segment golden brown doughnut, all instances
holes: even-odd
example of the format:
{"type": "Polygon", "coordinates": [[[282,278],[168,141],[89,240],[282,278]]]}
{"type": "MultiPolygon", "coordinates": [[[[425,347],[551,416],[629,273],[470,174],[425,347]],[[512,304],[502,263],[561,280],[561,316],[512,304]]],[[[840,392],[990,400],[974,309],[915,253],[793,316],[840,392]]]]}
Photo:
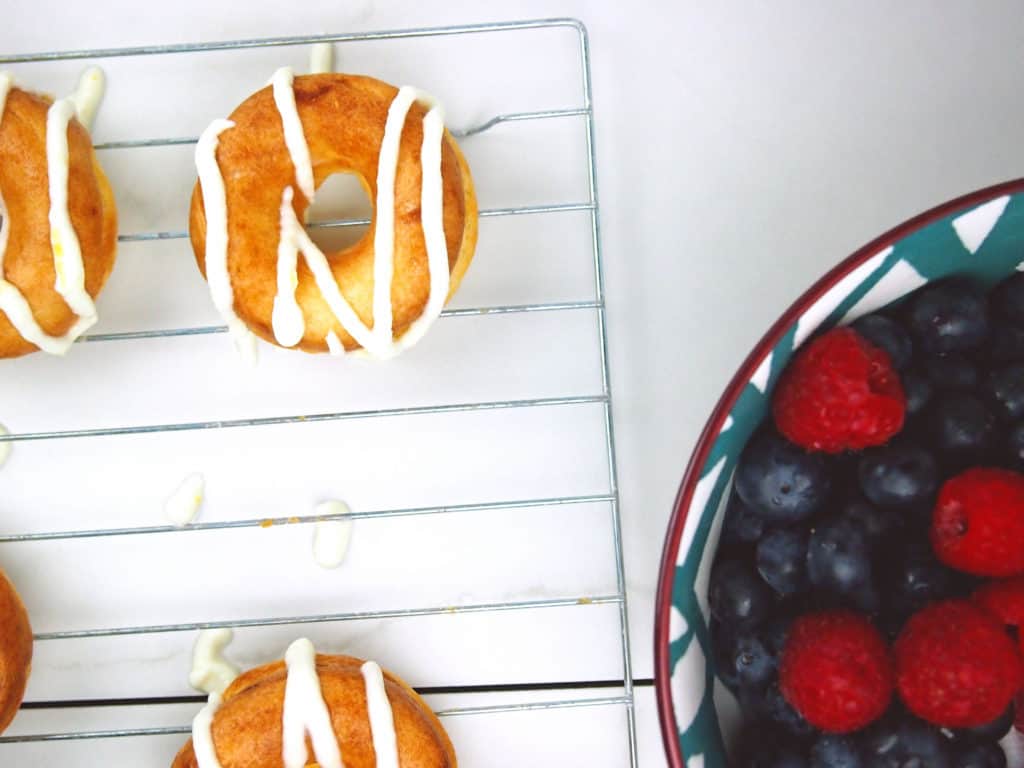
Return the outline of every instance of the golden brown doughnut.
{"type": "Polygon", "coordinates": [[[6,729],[16,714],[24,695],[30,671],[33,647],[33,635],[25,608],[18,594],[4,573],[0,570],[0,732],[6,729]]]}
{"type": "MultiPolygon", "coordinates": [[[[238,677],[224,692],[220,706],[214,715],[210,731],[217,758],[222,768],[282,768],[282,721],[288,670],[282,660],[249,671],[238,677]]],[[[363,660],[346,656],[317,654],[316,671],[322,695],[346,768],[378,768],[368,712],[366,689],[361,671],[363,660]]],[[[383,670],[385,690],[393,714],[398,756],[402,768],[455,768],[457,764],[453,746],[439,720],[414,690],[394,675],[383,670]]],[[[176,756],[171,768],[200,768],[191,738],[176,756]]],[[[317,765],[313,750],[307,737],[308,767],[317,765]]]]}
{"type": "MultiPolygon", "coordinates": [[[[16,290],[25,298],[39,328],[50,337],[62,337],[75,327],[79,317],[57,289],[56,249],[65,248],[66,244],[51,245],[49,174],[47,151],[47,119],[53,99],[11,87],[4,106],[0,101],[0,195],[6,205],[8,234],[6,251],[2,255],[4,291],[16,290]]],[[[81,251],[85,290],[92,299],[97,296],[113,268],[117,236],[117,220],[114,198],[106,178],[96,158],[88,131],[73,116],[67,126],[68,162],[67,211],[81,251]]],[[[5,312],[0,308],[0,357],[15,357],[40,349],[35,344],[25,339],[5,312]]]]}
{"type": "MultiPolygon", "coordinates": [[[[223,179],[227,216],[227,261],[234,313],[255,335],[280,346],[273,327],[275,296],[278,292],[278,247],[282,237],[282,196],[287,187],[294,188],[293,209],[300,223],[309,204],[285,139],[284,119],[275,101],[274,88],[269,85],[248,98],[231,115],[232,126],[219,135],[215,158],[223,179]]],[[[294,77],[294,100],[309,154],[316,186],[335,173],[356,174],[374,204],[373,222],[362,240],[346,249],[326,255],[335,282],[361,322],[372,329],[374,310],[374,244],[377,222],[377,173],[389,108],[399,92],[395,87],[369,77],[337,74],[322,74],[294,77]]],[[[398,339],[426,310],[430,288],[427,252],[421,218],[422,150],[426,109],[417,102],[410,109],[401,132],[394,191],[394,276],[390,291],[393,308],[393,338],[398,339]]],[[[455,292],[472,258],[477,236],[477,205],[468,165],[452,136],[445,130],[441,150],[444,240],[447,246],[450,285],[445,301],[455,292]]],[[[328,352],[327,337],[332,330],[348,351],[361,346],[332,312],[305,258],[299,258],[295,294],[305,326],[296,346],[308,352],[328,352]]],[[[201,172],[191,200],[190,236],[199,267],[207,278],[207,218],[201,172]]]]}

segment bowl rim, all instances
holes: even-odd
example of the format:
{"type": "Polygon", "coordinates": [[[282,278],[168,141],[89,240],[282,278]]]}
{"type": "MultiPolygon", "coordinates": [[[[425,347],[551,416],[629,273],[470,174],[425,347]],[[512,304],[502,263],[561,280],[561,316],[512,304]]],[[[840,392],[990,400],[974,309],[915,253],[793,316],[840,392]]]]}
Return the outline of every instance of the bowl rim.
{"type": "Polygon", "coordinates": [[[669,667],[669,629],[675,569],[681,537],[697,481],[727,417],[764,357],[776,346],[792,323],[845,277],[877,253],[918,230],[963,209],[975,207],[989,200],[1007,195],[1024,193],[1024,178],[1018,178],[980,189],[936,206],[899,224],[860,248],[831,269],[793,302],[770,327],[745,358],[723,392],[699,436],[687,465],[674,502],[661,557],[655,604],[654,649],[654,671],[657,707],[663,743],[670,768],[686,768],[686,760],[679,741],[671,690],[671,671],[669,667]]]}

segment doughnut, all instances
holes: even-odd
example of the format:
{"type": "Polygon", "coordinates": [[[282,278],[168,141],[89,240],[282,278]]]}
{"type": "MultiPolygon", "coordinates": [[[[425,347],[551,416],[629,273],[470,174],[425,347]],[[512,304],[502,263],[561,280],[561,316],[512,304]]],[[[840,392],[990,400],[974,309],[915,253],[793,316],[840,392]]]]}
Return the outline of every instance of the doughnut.
{"type": "Polygon", "coordinates": [[[370,77],[329,73],[295,76],[288,67],[276,71],[269,85],[246,99],[227,119],[214,121],[201,136],[195,149],[198,178],[191,200],[190,236],[197,263],[209,283],[213,300],[240,348],[251,352],[255,336],[282,347],[338,354],[359,349],[376,358],[390,358],[419,341],[455,291],[471,261],[477,237],[477,205],[469,168],[458,146],[444,126],[442,110],[431,97],[409,86],[398,88],[370,77]],[[308,236],[301,222],[321,183],[335,173],[355,174],[375,206],[372,222],[363,239],[343,250],[325,254],[308,236]]]}
{"type": "Polygon", "coordinates": [[[102,93],[103,79],[99,70],[87,70],[75,95],[58,101],[14,87],[11,77],[0,72],[0,281],[0,358],[16,357],[38,350],[62,356],[98,318],[94,301],[114,266],[117,237],[117,216],[112,190],[97,160],[86,125],[91,119],[102,93]]]}
{"type": "Polygon", "coordinates": [[[33,635],[25,608],[19,596],[4,573],[0,570],[0,732],[6,729],[16,714],[24,695],[29,675],[33,649],[33,635]]]}
{"type": "Polygon", "coordinates": [[[373,662],[346,656],[316,654],[311,641],[301,638],[290,645],[283,660],[250,670],[235,679],[222,694],[212,692],[208,703],[193,720],[192,737],[175,757],[172,768],[283,768],[400,768],[455,768],[457,763],[452,744],[437,717],[408,685],[373,662]]]}

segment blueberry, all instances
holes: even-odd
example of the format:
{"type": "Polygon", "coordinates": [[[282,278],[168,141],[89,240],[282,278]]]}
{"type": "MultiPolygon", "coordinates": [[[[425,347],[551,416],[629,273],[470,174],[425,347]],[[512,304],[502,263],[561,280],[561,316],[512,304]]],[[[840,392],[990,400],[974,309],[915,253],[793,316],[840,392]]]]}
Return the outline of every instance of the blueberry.
{"type": "Polygon", "coordinates": [[[799,745],[794,743],[793,739],[777,729],[771,728],[760,722],[745,728],[739,740],[739,753],[738,765],[742,768],[806,768],[807,764],[799,745]]]}
{"type": "Polygon", "coordinates": [[[908,715],[895,714],[887,716],[867,730],[862,738],[861,745],[867,765],[873,768],[953,768],[954,764],[949,741],[940,730],[908,715]]]}
{"type": "Polygon", "coordinates": [[[746,505],[734,490],[729,499],[723,523],[722,541],[726,544],[752,544],[757,542],[763,534],[766,527],[765,518],[746,505]]]}
{"type": "Polygon", "coordinates": [[[1024,361],[1024,328],[1004,325],[995,327],[985,348],[986,357],[991,361],[997,363],[1024,361]]]}
{"type": "Polygon", "coordinates": [[[756,546],[756,562],[758,571],[767,584],[781,596],[788,596],[805,590],[807,586],[806,566],[808,543],[808,538],[805,531],[798,529],[777,529],[766,534],[756,546]]]}
{"type": "Polygon", "coordinates": [[[995,416],[989,407],[975,396],[964,394],[942,396],[931,408],[930,422],[933,445],[942,456],[954,463],[974,463],[984,457],[993,447],[995,436],[995,416]]]}
{"type": "Polygon", "coordinates": [[[971,391],[977,388],[980,376],[977,366],[964,355],[956,352],[928,355],[924,360],[924,367],[927,378],[936,390],[960,391],[971,391]]]}
{"type": "Polygon", "coordinates": [[[869,501],[882,506],[892,506],[914,504],[927,500],[938,486],[938,468],[934,457],[927,451],[912,443],[903,441],[894,443],[865,452],[858,467],[858,477],[862,491],[869,501]]]}
{"type": "Polygon", "coordinates": [[[883,546],[891,543],[893,535],[899,531],[902,521],[900,516],[891,509],[883,508],[873,505],[856,494],[844,504],[841,511],[841,516],[852,520],[862,526],[872,544],[883,546]]]}
{"type": "Polygon", "coordinates": [[[1007,436],[1006,446],[1008,450],[1009,459],[1011,467],[1020,468],[1024,467],[1024,420],[1011,427],[1007,436]]]}
{"type": "Polygon", "coordinates": [[[1014,325],[1024,325],[1024,273],[1018,272],[1001,282],[993,291],[991,297],[991,302],[994,313],[1000,318],[1014,325]]]}
{"type": "Polygon", "coordinates": [[[932,386],[926,377],[914,372],[903,372],[902,377],[902,383],[906,400],[906,411],[908,416],[915,416],[923,411],[929,402],[932,395],[932,386]]]}
{"type": "Polygon", "coordinates": [[[734,652],[736,640],[735,634],[712,617],[710,629],[714,663],[714,669],[717,676],[726,687],[735,694],[739,689],[739,682],[734,663],[734,652]]]}
{"type": "Polygon", "coordinates": [[[1016,421],[1024,418],[1024,364],[1017,363],[993,369],[989,374],[986,381],[986,389],[989,396],[998,406],[999,412],[1011,421],[1016,421]]]}
{"type": "Polygon", "coordinates": [[[777,727],[790,736],[798,738],[806,738],[814,733],[814,729],[784,698],[777,682],[777,680],[765,686],[741,688],[739,698],[741,707],[748,718],[757,721],[763,721],[777,727]]]}
{"type": "Polygon", "coordinates": [[[746,768],[805,768],[808,764],[801,752],[795,745],[785,745],[771,748],[767,748],[740,764],[746,768]]]}
{"type": "Polygon", "coordinates": [[[923,536],[912,536],[908,547],[903,556],[894,563],[887,591],[890,610],[898,614],[901,619],[906,619],[930,602],[953,596],[957,589],[958,581],[956,574],[940,562],[935,556],[927,539],[923,536]]]}
{"type": "Polygon", "coordinates": [[[886,352],[890,359],[892,366],[898,370],[904,369],[910,362],[913,350],[911,338],[905,329],[892,319],[878,314],[872,314],[860,318],[853,324],[853,328],[870,343],[886,352]]]}
{"type": "Polygon", "coordinates": [[[866,610],[872,610],[877,599],[873,580],[872,561],[868,537],[863,527],[852,519],[840,516],[819,521],[811,530],[807,553],[807,570],[810,581],[816,588],[851,599],[866,610]]]}
{"type": "Polygon", "coordinates": [[[931,352],[946,352],[976,348],[984,342],[989,332],[988,309],[985,295],[971,283],[954,279],[929,286],[918,293],[911,301],[909,316],[909,328],[921,342],[925,350],[931,352]]]}
{"type": "Polygon", "coordinates": [[[1005,712],[993,722],[972,728],[959,730],[956,733],[957,737],[978,741],[999,741],[1008,734],[1013,726],[1015,717],[1015,708],[1012,702],[1005,712]]]}
{"type": "Polygon", "coordinates": [[[740,629],[752,628],[765,618],[773,602],[773,595],[751,566],[736,559],[726,559],[716,564],[712,570],[709,588],[709,601],[712,614],[724,625],[740,629]]]}
{"type": "Polygon", "coordinates": [[[766,642],[755,633],[740,635],[734,646],[732,658],[732,665],[735,670],[738,683],[742,686],[759,686],[769,684],[777,673],[777,657],[767,646],[766,642]]]}
{"type": "Polygon", "coordinates": [[[964,744],[956,748],[955,762],[956,768],[1007,768],[1007,759],[1005,753],[998,743],[992,742],[976,742],[964,744]]]}
{"type": "Polygon", "coordinates": [[[808,764],[810,768],[862,768],[865,764],[858,744],[852,737],[835,734],[822,734],[811,745],[808,764]]]}
{"type": "Polygon", "coordinates": [[[742,453],[736,473],[735,488],[742,500],[771,523],[791,523],[806,518],[818,509],[827,497],[830,487],[828,467],[820,455],[808,453],[771,432],[762,432],[749,442],[742,453]]]}

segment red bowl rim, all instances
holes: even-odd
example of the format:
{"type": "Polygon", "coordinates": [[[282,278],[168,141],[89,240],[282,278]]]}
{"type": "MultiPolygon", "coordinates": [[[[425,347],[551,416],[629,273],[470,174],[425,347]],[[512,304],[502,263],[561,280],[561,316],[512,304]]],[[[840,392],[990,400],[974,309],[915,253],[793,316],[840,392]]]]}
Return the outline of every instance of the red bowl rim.
{"type": "Polygon", "coordinates": [[[689,461],[677,494],[662,553],[655,606],[654,652],[656,697],[663,741],[670,768],[687,768],[680,744],[671,693],[671,671],[669,667],[669,622],[674,576],[679,546],[688,511],[699,475],[730,412],[764,357],[777,344],[791,324],[841,280],[877,253],[918,230],[962,209],[971,208],[997,197],[1024,192],[1024,177],[981,189],[937,206],[906,221],[865,245],[820,278],[785,311],[753,348],[732,378],[704,427],[689,461]]]}

